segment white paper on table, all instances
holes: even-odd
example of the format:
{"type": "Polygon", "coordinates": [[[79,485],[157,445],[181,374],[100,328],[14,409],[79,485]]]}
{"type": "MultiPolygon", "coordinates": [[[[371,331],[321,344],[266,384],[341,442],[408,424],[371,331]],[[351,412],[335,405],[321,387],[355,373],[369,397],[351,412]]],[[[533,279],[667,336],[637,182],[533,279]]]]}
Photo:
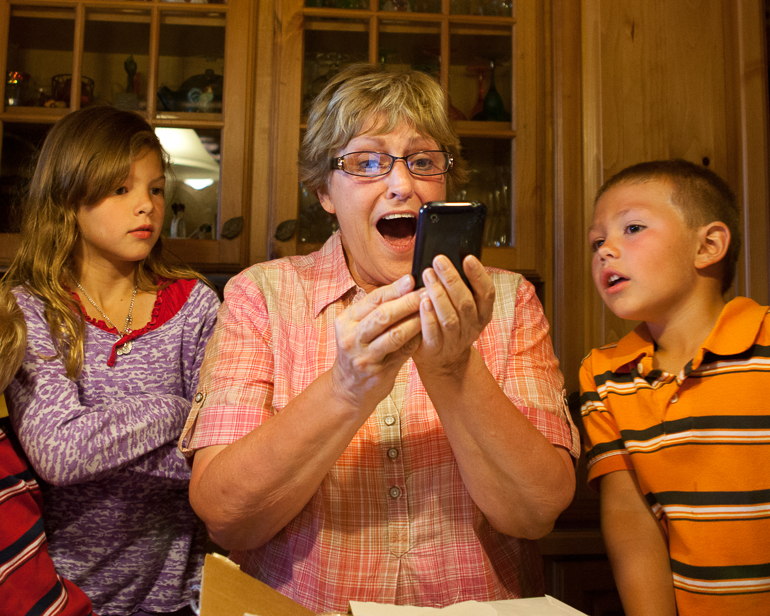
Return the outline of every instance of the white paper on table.
{"type": "Polygon", "coordinates": [[[484,603],[470,601],[459,603],[443,608],[432,608],[409,606],[399,606],[367,602],[350,601],[350,612],[355,616],[532,616],[585,616],[585,614],[547,595],[543,597],[488,602],[484,603]]]}

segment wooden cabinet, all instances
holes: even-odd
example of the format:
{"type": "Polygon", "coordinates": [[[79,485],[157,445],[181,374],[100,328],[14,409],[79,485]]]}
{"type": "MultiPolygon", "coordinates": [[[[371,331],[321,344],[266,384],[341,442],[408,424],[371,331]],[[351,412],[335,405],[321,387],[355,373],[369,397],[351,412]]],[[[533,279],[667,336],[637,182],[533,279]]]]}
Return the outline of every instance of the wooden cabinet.
{"type": "Polygon", "coordinates": [[[489,209],[484,263],[517,270],[539,281],[549,279],[548,260],[544,250],[544,209],[542,196],[544,92],[541,68],[544,50],[543,9],[541,3],[525,2],[504,3],[414,0],[403,2],[368,0],[340,9],[307,5],[301,0],[287,0],[279,5],[276,61],[281,78],[276,90],[275,126],[280,137],[273,145],[273,185],[268,228],[272,231],[283,221],[299,219],[297,232],[285,242],[271,237],[265,251],[270,257],[314,250],[323,239],[304,231],[305,220],[319,210],[314,195],[307,195],[298,184],[296,164],[308,103],[330,76],[348,63],[363,62],[415,67],[433,74],[449,95],[450,112],[471,168],[471,181],[464,191],[448,198],[483,200],[489,209]],[[491,60],[494,64],[495,89],[500,93],[507,116],[486,122],[478,119],[479,101],[490,90],[491,60]],[[398,5],[412,10],[394,10],[398,5]]]}
{"type": "Polygon", "coordinates": [[[29,160],[52,124],[66,113],[91,104],[109,104],[141,112],[156,130],[174,162],[174,174],[169,183],[164,236],[165,247],[182,259],[204,269],[236,270],[246,263],[246,234],[237,232],[248,190],[244,171],[250,110],[248,69],[250,65],[253,33],[252,4],[249,0],[233,0],[226,4],[192,4],[152,0],[107,2],[95,0],[52,1],[4,0],[1,6],[0,57],[0,65],[6,67],[6,82],[0,85],[4,104],[0,112],[2,180],[0,231],[0,263],[8,264],[18,243],[13,220],[8,214],[17,186],[29,176],[29,160]],[[172,202],[183,215],[172,227],[172,202]]]}

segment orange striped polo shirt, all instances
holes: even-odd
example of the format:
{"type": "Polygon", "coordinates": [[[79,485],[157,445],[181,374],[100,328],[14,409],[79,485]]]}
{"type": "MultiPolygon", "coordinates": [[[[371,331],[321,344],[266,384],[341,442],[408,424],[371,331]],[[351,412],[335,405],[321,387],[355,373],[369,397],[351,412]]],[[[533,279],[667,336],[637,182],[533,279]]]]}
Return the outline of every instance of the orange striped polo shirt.
{"type": "Polygon", "coordinates": [[[596,488],[600,477],[616,470],[634,470],[649,504],[667,532],[679,616],[695,615],[762,614],[770,612],[770,389],[770,315],[768,308],[742,296],[727,303],[711,333],[695,356],[678,375],[652,369],[654,343],[644,323],[615,344],[593,350],[581,366],[581,411],[587,437],[588,482],[596,488]]]}

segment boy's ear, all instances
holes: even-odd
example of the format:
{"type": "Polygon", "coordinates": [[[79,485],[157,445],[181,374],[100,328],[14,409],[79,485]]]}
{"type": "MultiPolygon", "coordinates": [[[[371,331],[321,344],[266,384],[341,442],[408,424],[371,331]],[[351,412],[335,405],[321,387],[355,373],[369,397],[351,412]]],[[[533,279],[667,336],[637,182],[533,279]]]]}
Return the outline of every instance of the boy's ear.
{"type": "Polygon", "coordinates": [[[698,231],[698,235],[699,241],[695,264],[696,268],[701,269],[708,267],[717,263],[724,258],[728,250],[731,238],[731,234],[727,225],[720,221],[715,221],[701,227],[698,231]]]}

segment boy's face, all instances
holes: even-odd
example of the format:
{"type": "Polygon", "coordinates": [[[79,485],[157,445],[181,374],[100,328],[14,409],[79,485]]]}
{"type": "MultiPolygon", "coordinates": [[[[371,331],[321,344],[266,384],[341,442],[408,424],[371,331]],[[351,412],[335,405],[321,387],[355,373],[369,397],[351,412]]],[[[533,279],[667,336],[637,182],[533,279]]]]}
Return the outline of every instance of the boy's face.
{"type": "Polygon", "coordinates": [[[658,322],[670,319],[677,309],[685,305],[697,276],[695,261],[698,243],[697,232],[686,225],[682,212],[669,201],[672,188],[668,182],[655,180],[637,183],[620,184],[605,192],[596,205],[592,224],[589,230],[589,241],[593,249],[592,272],[594,282],[604,302],[613,313],[624,319],[658,322]]]}

